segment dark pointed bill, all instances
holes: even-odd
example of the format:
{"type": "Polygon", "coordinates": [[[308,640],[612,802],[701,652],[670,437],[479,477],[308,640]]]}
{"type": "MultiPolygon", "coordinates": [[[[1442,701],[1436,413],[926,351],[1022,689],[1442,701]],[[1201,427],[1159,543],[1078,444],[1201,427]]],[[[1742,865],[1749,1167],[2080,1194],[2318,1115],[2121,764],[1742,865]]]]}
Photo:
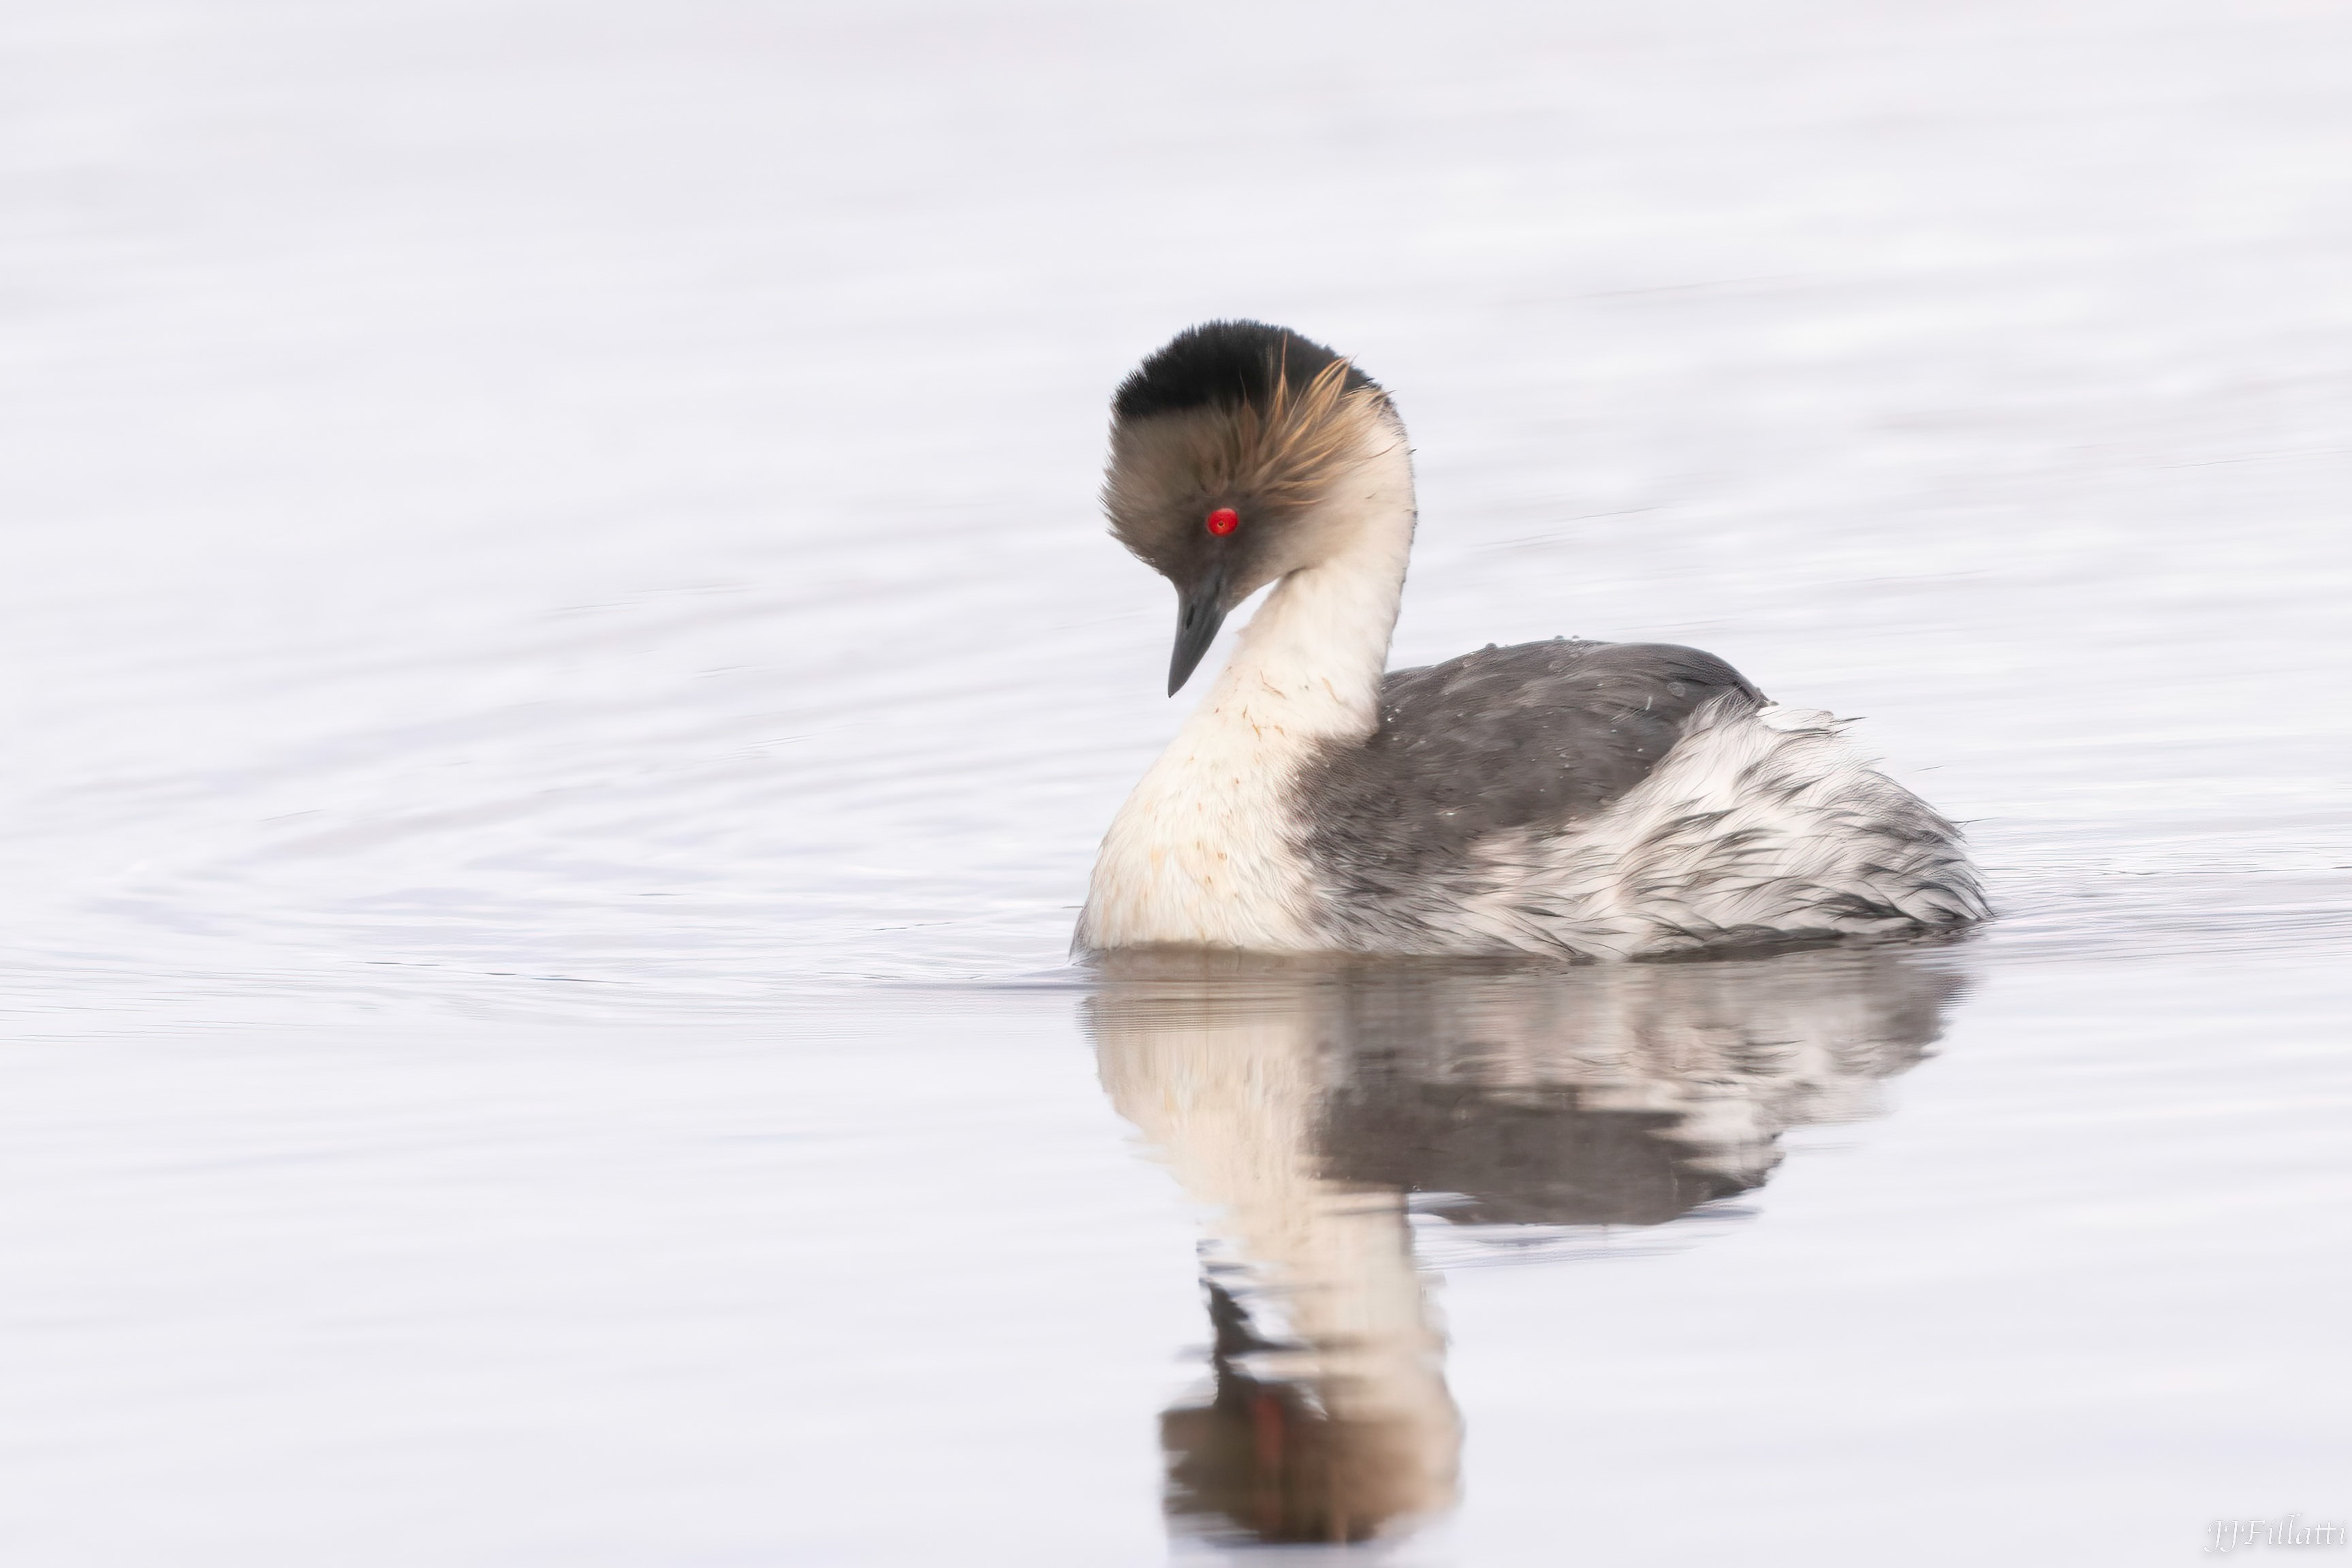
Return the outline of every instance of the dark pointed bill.
{"type": "Polygon", "coordinates": [[[1221,563],[1188,589],[1180,590],[1180,618],[1170,669],[1168,694],[1172,697],[1185,683],[1210,647],[1226,613],[1222,601],[1225,576],[1221,563]]]}

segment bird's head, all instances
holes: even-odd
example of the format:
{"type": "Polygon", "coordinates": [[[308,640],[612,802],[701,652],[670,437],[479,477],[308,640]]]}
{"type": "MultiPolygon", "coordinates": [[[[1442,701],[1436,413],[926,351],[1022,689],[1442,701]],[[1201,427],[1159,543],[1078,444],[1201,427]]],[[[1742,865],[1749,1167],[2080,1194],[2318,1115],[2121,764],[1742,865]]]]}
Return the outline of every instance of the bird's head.
{"type": "Polygon", "coordinates": [[[1347,542],[1345,510],[1328,505],[1343,479],[1370,453],[1402,445],[1403,434],[1384,392],[1347,359],[1286,329],[1252,321],[1214,321],[1186,330],[1145,359],[1117,391],[1103,499],[1114,536],[1175,585],[1181,605],[1168,691],[1180,689],[1204,655],[1226,615],[1257,588],[1326,558],[1347,542]]]}

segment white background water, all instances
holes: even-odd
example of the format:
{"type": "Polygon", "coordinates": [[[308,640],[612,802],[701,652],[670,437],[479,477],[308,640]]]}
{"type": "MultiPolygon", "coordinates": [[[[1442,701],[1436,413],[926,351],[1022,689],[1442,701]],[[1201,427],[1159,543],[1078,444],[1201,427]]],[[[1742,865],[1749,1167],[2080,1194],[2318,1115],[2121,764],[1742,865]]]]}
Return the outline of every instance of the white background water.
{"type": "Polygon", "coordinates": [[[2351,886],[2352,13],[2335,4],[1125,7],[18,3],[0,21],[0,1542],[36,1563],[1152,1562],[1164,1551],[1155,1422],[1202,1336],[1190,1211],[1099,1089],[1062,952],[1097,832],[1182,710],[1160,700],[1171,595],[1103,537],[1092,501],[1108,387],[1173,328],[1217,313],[1281,320],[1356,355],[1394,392],[1417,445],[1424,518],[1396,662],[1564,632],[1706,646],[1782,700],[1865,716],[1864,742],[1973,833],[2008,919],[1958,955],[1972,988],[1884,1119],[1804,1135],[1741,1226],[1633,1258],[1451,1269],[1441,1290],[1466,1439],[1462,1510],[1397,1561],[2158,1562],[2192,1557],[2211,1518],[2345,1514],[2351,886]]]}

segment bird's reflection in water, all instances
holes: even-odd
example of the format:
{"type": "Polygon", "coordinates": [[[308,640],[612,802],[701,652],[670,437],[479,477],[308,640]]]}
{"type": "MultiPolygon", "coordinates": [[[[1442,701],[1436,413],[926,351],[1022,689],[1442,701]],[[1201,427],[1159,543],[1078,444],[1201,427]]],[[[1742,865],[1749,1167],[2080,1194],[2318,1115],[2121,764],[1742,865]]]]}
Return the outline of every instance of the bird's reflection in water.
{"type": "Polygon", "coordinates": [[[1920,1059],[1960,985],[1948,955],[1916,948],[1797,952],[1748,960],[1562,969],[1374,962],[1284,963],[1203,953],[1128,953],[1107,959],[1087,1012],[1106,1089],[1212,1217],[1206,1258],[1213,1389],[1162,1415],[1171,1513],[1181,1528],[1274,1542],[1357,1542],[1452,1504],[1462,1424],[1444,1378],[1443,1342],[1414,1258],[1410,1213],[1433,1213],[1465,1227],[1656,1226],[1766,1181],[1785,1128],[1872,1115],[1877,1081],[1920,1059]]]}

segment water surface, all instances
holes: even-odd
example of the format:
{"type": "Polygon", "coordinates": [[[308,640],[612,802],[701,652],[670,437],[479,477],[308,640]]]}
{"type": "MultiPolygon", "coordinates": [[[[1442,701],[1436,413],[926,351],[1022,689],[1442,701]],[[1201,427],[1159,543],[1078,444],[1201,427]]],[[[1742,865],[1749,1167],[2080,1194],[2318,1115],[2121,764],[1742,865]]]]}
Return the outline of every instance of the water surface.
{"type": "Polygon", "coordinates": [[[2324,6],[1976,5],[1196,8],[1177,19],[1113,7],[147,4],[18,5],[0,25],[0,1468],[7,1558],[53,1563],[1127,1563],[1387,1529],[1351,1553],[1409,1563],[2185,1561],[2217,1517],[2345,1517],[2352,966],[2352,23],[2324,6]],[[1103,537],[1092,500],[1108,387],[1175,326],[1222,312],[1282,320],[1353,353],[1393,390],[1415,439],[1424,512],[1395,661],[1561,634],[1694,642],[1785,700],[1860,717],[1859,740],[1972,833],[2004,918],[1967,942],[1619,969],[1069,968],[1064,949],[1097,835],[1183,710],[1158,699],[1170,595],[1103,537]]]}

